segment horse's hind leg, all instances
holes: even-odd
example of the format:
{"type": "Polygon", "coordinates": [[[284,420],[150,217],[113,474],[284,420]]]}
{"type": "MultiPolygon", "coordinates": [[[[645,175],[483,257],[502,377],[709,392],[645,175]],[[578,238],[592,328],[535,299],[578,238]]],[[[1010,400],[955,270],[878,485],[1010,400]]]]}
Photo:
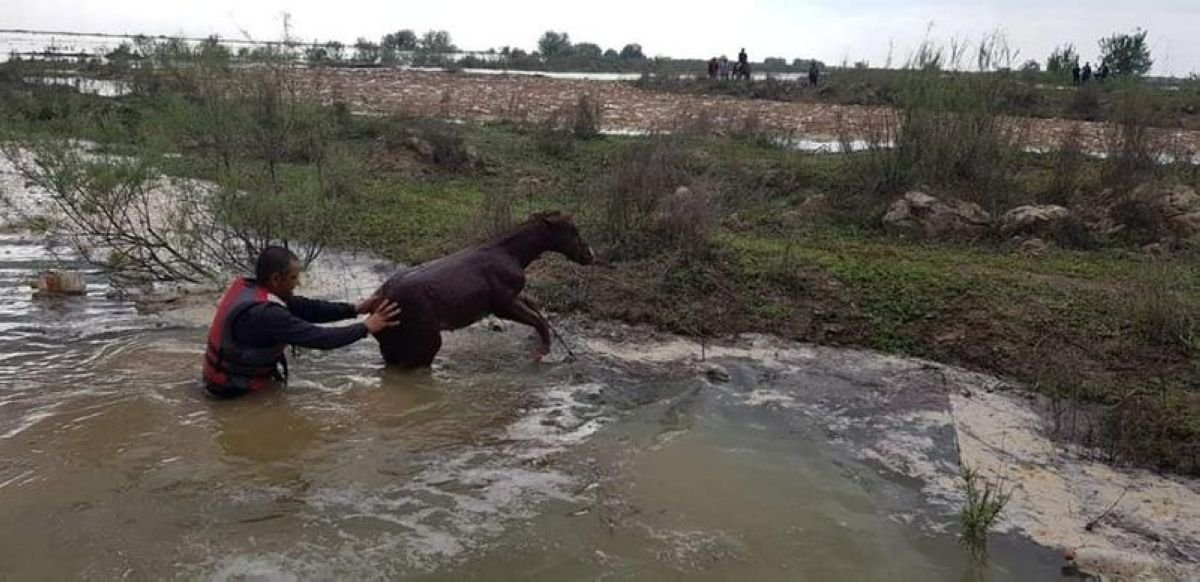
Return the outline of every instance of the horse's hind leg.
{"type": "Polygon", "coordinates": [[[381,355],[388,365],[406,368],[415,368],[430,367],[442,344],[439,328],[435,325],[423,324],[419,322],[404,322],[377,335],[379,341],[381,355]]]}

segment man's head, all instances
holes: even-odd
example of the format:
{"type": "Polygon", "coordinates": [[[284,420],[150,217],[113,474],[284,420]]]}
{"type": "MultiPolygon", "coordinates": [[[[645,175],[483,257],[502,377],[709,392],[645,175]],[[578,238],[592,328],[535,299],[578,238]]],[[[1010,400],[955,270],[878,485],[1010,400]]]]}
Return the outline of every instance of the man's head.
{"type": "Polygon", "coordinates": [[[256,282],[261,286],[285,301],[292,297],[294,289],[298,286],[301,267],[298,257],[288,249],[276,246],[264,248],[256,261],[255,274],[256,282]]]}

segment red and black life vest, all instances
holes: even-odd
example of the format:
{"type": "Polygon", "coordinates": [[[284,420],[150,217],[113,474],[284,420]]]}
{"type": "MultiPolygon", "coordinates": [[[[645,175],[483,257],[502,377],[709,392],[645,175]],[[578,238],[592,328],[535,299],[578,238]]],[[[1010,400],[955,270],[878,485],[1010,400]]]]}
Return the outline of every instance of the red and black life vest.
{"type": "Polygon", "coordinates": [[[203,374],[206,384],[211,391],[222,393],[236,393],[264,389],[271,379],[278,377],[277,366],[284,361],[285,344],[263,348],[254,348],[238,345],[234,339],[233,324],[237,317],[253,306],[273,302],[283,305],[282,300],[248,279],[239,277],[231,285],[221,300],[209,331],[203,374]]]}

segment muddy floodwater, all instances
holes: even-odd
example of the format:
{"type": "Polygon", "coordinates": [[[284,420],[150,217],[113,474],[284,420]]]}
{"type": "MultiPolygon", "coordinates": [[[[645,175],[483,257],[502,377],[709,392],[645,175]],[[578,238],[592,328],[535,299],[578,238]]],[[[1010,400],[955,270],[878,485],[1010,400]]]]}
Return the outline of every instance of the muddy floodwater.
{"type": "MultiPolygon", "coordinates": [[[[787,384],[749,361],[728,361],[728,382],[692,367],[649,363],[588,349],[584,324],[571,325],[577,360],[532,365],[526,330],[480,326],[454,335],[432,373],[400,373],[384,369],[370,340],[337,352],[293,354],[293,380],[286,391],[229,402],[208,400],[195,384],[205,328],[166,316],[140,316],[134,305],[109,298],[103,278],[94,272],[86,298],[33,299],[26,279],[51,259],[42,241],[8,234],[0,239],[0,525],[0,577],[15,579],[212,577],[383,578],[411,576],[448,579],[711,578],[959,579],[967,565],[942,514],[926,524],[912,518],[925,505],[914,486],[851,458],[800,415],[757,405],[747,398],[762,382],[787,384]]],[[[993,569],[1000,578],[1054,577],[1056,562],[1045,552],[1015,540],[998,544],[993,569]]],[[[804,382],[846,383],[847,379],[816,377],[804,382]]]]}
{"type": "MultiPolygon", "coordinates": [[[[960,580],[976,574],[991,580],[1061,580],[1061,549],[1038,543],[1018,527],[995,534],[985,571],[974,571],[956,538],[956,492],[922,476],[921,466],[952,481],[958,465],[955,429],[914,412],[900,433],[873,419],[926,409],[960,381],[931,365],[871,354],[802,347],[782,351],[753,338],[743,350],[708,348],[703,359],[685,342],[615,325],[557,318],[573,360],[560,345],[542,365],[530,362],[533,344],[526,329],[490,321],[451,335],[431,372],[403,373],[383,368],[372,340],[336,352],[294,352],[288,389],[232,401],[211,401],[197,385],[207,313],[203,307],[149,315],[110,294],[103,275],[90,271],[87,297],[34,299],[27,279],[48,264],[76,266],[35,237],[0,234],[0,579],[201,579],[658,580],[960,580]],[[917,455],[891,454],[910,440],[917,455]]],[[[349,289],[311,287],[309,293],[345,300],[373,283],[349,289]]],[[[345,271],[357,278],[384,277],[387,266],[357,264],[345,271]]]]}

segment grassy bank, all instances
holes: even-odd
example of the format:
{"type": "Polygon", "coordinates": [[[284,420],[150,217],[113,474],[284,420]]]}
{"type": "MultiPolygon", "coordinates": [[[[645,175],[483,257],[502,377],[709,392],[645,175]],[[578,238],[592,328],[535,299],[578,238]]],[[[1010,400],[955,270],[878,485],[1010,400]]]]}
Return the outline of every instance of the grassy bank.
{"type": "MultiPolygon", "coordinates": [[[[740,332],[765,332],[796,340],[865,347],[954,363],[1015,378],[1047,394],[1056,431],[1094,446],[1110,459],[1190,473],[1200,472],[1200,375],[1194,364],[1200,287],[1194,253],[1185,243],[1164,254],[1148,254],[1131,241],[1027,252],[1001,239],[948,242],[902,240],[879,229],[879,217],[895,192],[863,192],[864,155],[803,154],[746,140],[695,135],[579,139],[549,126],[449,125],[400,117],[368,118],[331,111],[320,134],[355,170],[326,206],[309,207],[310,198],[294,194],[313,177],[314,156],[308,149],[282,156],[272,168],[282,213],[323,214],[329,221],[326,244],[367,250],[404,262],[422,262],[476,241],[533,211],[553,207],[571,210],[603,259],[600,267],[580,268],[553,257],[533,268],[531,290],[549,309],[654,326],[694,336],[717,338],[740,332]],[[671,191],[688,185],[689,197],[672,202],[671,191]]],[[[252,174],[261,154],[247,149],[225,161],[190,123],[194,102],[135,96],[116,102],[23,88],[6,102],[7,139],[66,134],[101,141],[110,151],[176,153],[156,158],[156,167],[173,174],[218,180],[252,174]]],[[[1054,156],[1019,155],[1004,161],[1003,204],[1061,201],[1062,163],[1054,156]]],[[[1105,185],[1106,160],[1075,161],[1069,196],[1081,207],[1105,185]]]]}

